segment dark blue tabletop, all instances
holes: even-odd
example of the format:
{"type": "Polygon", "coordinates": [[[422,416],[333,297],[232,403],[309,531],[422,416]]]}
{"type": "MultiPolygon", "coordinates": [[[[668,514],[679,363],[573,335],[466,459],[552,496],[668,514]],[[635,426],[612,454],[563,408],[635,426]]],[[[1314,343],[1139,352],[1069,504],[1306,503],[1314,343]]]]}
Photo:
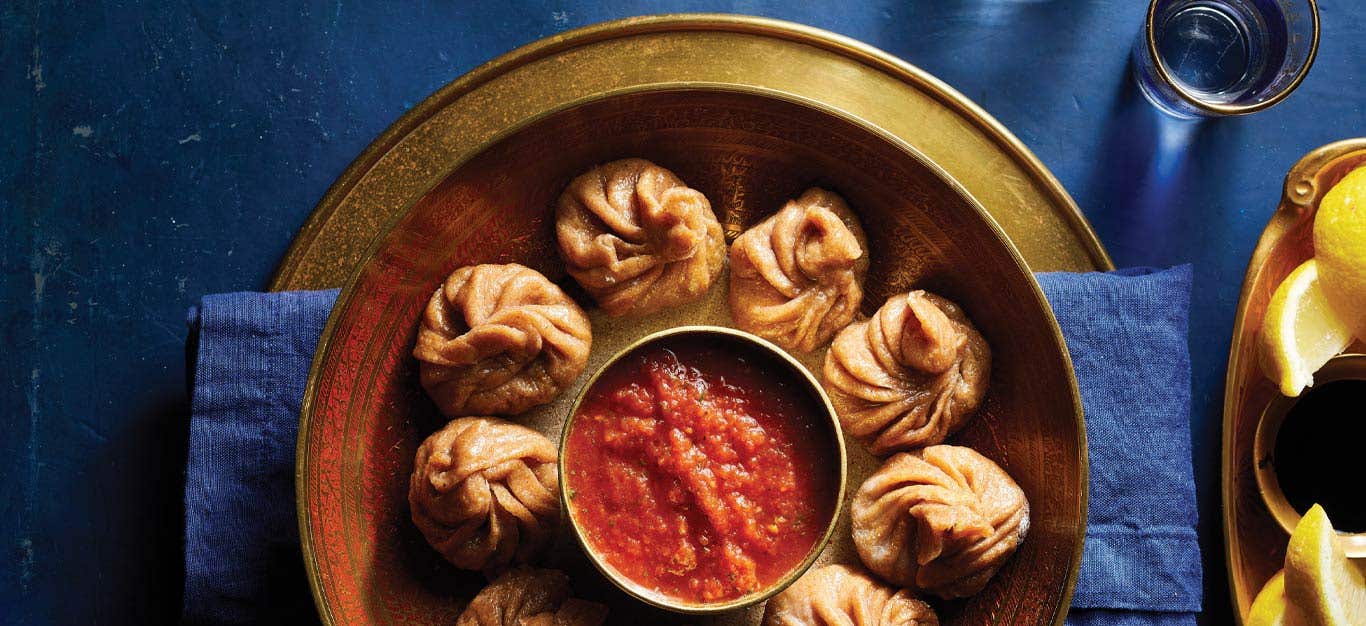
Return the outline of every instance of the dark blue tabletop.
{"type": "Polygon", "coordinates": [[[1267,112],[1190,127],[1163,126],[1133,94],[1125,67],[1146,3],[1135,0],[957,0],[809,6],[782,1],[684,2],[372,3],[329,2],[71,3],[19,0],[0,7],[0,229],[3,233],[3,330],[8,359],[1,395],[7,433],[0,437],[0,542],[0,622],[24,624],[170,621],[179,613],[186,409],[184,371],[185,308],[204,293],[262,288],[292,237],[324,190],[371,138],[426,95],[487,59],[540,37],[606,19],[653,12],[710,10],[760,14],[816,25],[874,44],[946,80],[1006,124],[1052,169],[1085,211],[1119,265],[1196,264],[1192,328],[1195,464],[1201,503],[1209,624],[1228,620],[1218,498],[1219,423],[1229,335],[1246,259],[1277,201],[1284,172],[1303,153],[1329,141],[1366,133],[1366,14],[1356,0],[1321,0],[1322,40],[1317,65],[1294,97],[1267,112]]]}

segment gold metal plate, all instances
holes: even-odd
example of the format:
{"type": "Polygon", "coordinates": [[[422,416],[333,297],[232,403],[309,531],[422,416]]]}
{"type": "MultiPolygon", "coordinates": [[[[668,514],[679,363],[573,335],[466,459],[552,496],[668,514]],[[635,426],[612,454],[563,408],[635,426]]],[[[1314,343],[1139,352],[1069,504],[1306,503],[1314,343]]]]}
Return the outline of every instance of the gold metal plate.
{"type": "Polygon", "coordinates": [[[701,83],[768,89],[829,106],[881,129],[916,148],[948,172],[985,206],[1034,271],[1082,271],[1114,269],[1112,262],[1070,196],[1046,168],[1016,137],[972,102],[933,76],[875,48],[822,30],[781,21],[736,15],[679,15],[632,18],[583,28],[532,43],[483,65],[427,98],[378,137],[333,184],[295,239],[270,284],[272,291],[340,287],[361,263],[373,240],[430,188],[463,163],[514,130],[554,110],[611,93],[650,88],[663,89],[701,83]]]}
{"type": "MultiPolygon", "coordinates": [[[[1002,337],[1001,372],[1019,372],[1026,354],[1048,354],[1050,375],[1006,384],[987,415],[1039,413],[1040,420],[1018,420],[1059,432],[997,429],[996,419],[982,418],[961,437],[969,445],[1016,450],[1009,463],[1058,468],[1060,449],[1071,455],[1059,524],[1044,523],[1026,549],[1052,551],[1016,561],[1059,563],[1044,575],[1060,584],[1039,585],[1031,576],[1013,576],[987,597],[950,608],[949,623],[975,623],[975,616],[1041,612],[1060,625],[1075,578],[1085,514],[1085,446],[1075,382],[1055,324],[1027,270],[1110,270],[1111,262],[1063,188],[1017,140],[973,104],[935,79],[877,50],[828,33],[772,20],[731,16],[666,16],[637,18],[582,29],[526,46],[472,72],[426,100],[377,139],[334,184],[299,234],[271,284],[274,289],[322,288],[350,284],[327,328],[310,380],[301,427],[300,500],[306,555],[317,548],[310,520],[340,534],[327,540],[363,557],[387,536],[335,529],[333,521],[361,520],[377,533],[407,528],[386,516],[353,507],[328,514],[339,499],[308,500],[305,495],[339,485],[350,499],[353,477],[401,466],[403,453],[427,424],[406,409],[390,424],[405,436],[381,464],[368,457],[374,450],[335,420],[343,412],[372,427],[375,397],[407,401],[402,351],[410,324],[396,322],[420,301],[407,291],[428,293],[452,263],[489,254],[534,265],[556,277],[554,254],[545,250],[544,224],[490,209],[521,195],[538,199],[568,171],[532,181],[520,173],[500,177],[530,137],[563,135],[562,124],[600,124],[620,117],[643,127],[679,121],[639,119],[641,108],[622,104],[692,93],[711,109],[706,92],[733,101],[762,97],[806,113],[782,113],[730,103],[746,119],[808,118],[812,111],[863,129],[868,136],[837,135],[838,140],[880,151],[919,148],[944,184],[933,197],[912,195],[865,199],[886,221],[916,223],[910,238],[927,237],[944,246],[878,244],[893,260],[882,296],[925,278],[973,311],[989,337],[1002,337]],[[375,378],[322,375],[348,367],[381,368],[389,387],[357,386],[350,381],[375,378]],[[453,209],[468,200],[486,205],[474,214],[503,216],[478,226],[453,209]],[[953,282],[949,275],[995,276],[1006,283],[993,291],[989,281],[953,282]],[[399,252],[375,247],[387,232],[406,244],[399,252]],[[922,206],[906,215],[893,211],[896,197],[922,206]],[[390,341],[353,343],[374,335],[380,320],[390,341]],[[337,355],[363,349],[368,356],[352,364],[337,355]],[[1037,597],[1018,609],[999,603],[1025,596],[1037,597]],[[490,240],[518,242],[495,251],[479,243],[490,240]],[[372,348],[399,360],[397,367],[368,353],[372,348]],[[1034,338],[1034,348],[1009,345],[1025,334],[1034,338]],[[1006,235],[1020,250],[997,249],[1006,235]],[[915,258],[945,260],[920,267],[915,258]],[[1032,330],[1006,334],[1006,326],[1032,330]]],[[[686,153],[654,145],[668,164],[713,196],[732,186],[730,172],[712,156],[692,164],[686,153]]],[[[822,163],[836,181],[867,179],[870,171],[848,161],[822,163]]],[[[782,185],[749,185],[758,195],[743,202],[727,197],[720,204],[740,208],[772,204],[765,192],[792,186],[785,178],[782,185]]],[[[632,142],[626,131],[611,146],[576,148],[587,164],[632,142]]],[[[797,176],[796,165],[770,146],[760,151],[782,176],[797,176]]],[[[336,581],[308,556],[315,594],[336,581]]],[[[379,596],[362,587],[343,599],[367,604],[379,596]]],[[[601,317],[594,317],[595,335],[616,336],[601,317]]],[[[712,146],[705,129],[687,141],[712,146]]],[[[319,594],[325,622],[337,617],[319,594]]],[[[398,485],[387,479],[373,483],[386,492],[398,485]]],[[[810,151],[811,163],[835,157],[810,151]]],[[[1055,497],[1037,480],[1033,492],[1055,497]]],[[[697,309],[711,311],[717,304],[711,297],[697,309]]],[[[417,589],[406,581],[396,587],[405,593],[417,589]]],[[[742,225],[749,220],[743,210],[733,216],[742,225]]],[[[889,227],[883,238],[903,231],[889,227]]]]}
{"type": "MultiPolygon", "coordinates": [[[[610,317],[594,306],[566,273],[555,244],[553,208],[559,193],[585,166],[633,154],[666,166],[710,199],[719,219],[734,232],[749,228],[809,185],[827,188],[846,198],[866,227],[869,267],[862,313],[870,316],[887,298],[915,287],[933,290],[961,305],[993,348],[991,383],[979,413],[950,440],[976,449],[1008,471],[1030,499],[1030,536],[985,589],[967,601],[936,604],[944,626],[990,623],[1061,624],[1078,572],[1085,529],[1087,466],[1082,408],[1071,363],[1052,312],[1022,258],[980,204],[939,168],[902,141],[831,108],[768,90],[695,84],[683,89],[629,91],[586,100],[520,128],[459,167],[412,205],[376,243],[335,304],[315,357],[300,415],[297,484],[303,553],[324,623],[447,623],[482,586],[481,576],[443,565],[407,519],[405,475],[421,439],[445,422],[417,385],[417,362],[411,355],[419,315],[430,295],[455,268],[476,263],[522,263],[557,281],[586,307],[594,333],[587,371],[597,371],[603,360],[649,332],[694,324],[733,326],[726,297],[727,271],[698,299],[643,316],[610,317]]],[[[761,607],[683,621],[616,592],[567,541],[559,541],[542,562],[570,573],[576,592],[606,602],[619,623],[757,625],[761,607]]],[[[516,421],[558,438],[581,377],[554,401],[519,414],[516,421]]],[[[846,517],[819,559],[856,562],[846,517]]],[[[861,484],[881,462],[861,447],[847,454],[849,485],[861,484]]],[[[823,351],[793,355],[810,370],[819,372],[823,351]]]]}
{"type": "MultiPolygon", "coordinates": [[[[1242,623],[1258,590],[1281,568],[1289,535],[1280,527],[1260,497],[1255,475],[1254,443],[1257,423],[1265,408],[1280,395],[1276,385],[1266,378],[1258,364],[1258,333],[1274,290],[1289,273],[1313,255],[1312,224],[1321,198],[1349,171],[1366,164],[1366,138],[1356,138],[1325,145],[1305,155],[1288,171],[1280,204],[1263,232],[1249,262],[1234,325],[1226,381],[1222,443],[1222,468],[1223,530],[1231,596],[1238,621],[1242,623]]],[[[1366,352],[1366,342],[1357,341],[1348,352],[1366,352]]]]}

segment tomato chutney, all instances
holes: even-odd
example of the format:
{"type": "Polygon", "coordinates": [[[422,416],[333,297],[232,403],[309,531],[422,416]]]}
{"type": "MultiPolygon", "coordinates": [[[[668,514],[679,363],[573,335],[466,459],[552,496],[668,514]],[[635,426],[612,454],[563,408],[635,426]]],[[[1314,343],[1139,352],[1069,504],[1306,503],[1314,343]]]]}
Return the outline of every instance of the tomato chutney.
{"type": "Polygon", "coordinates": [[[769,587],[800,566],[825,535],[835,512],[842,467],[828,414],[801,374],[778,357],[733,337],[678,333],[648,342],[617,360],[601,373],[579,403],[564,444],[565,493],[582,541],[598,559],[641,588],[684,602],[708,604],[737,599],[769,587]]]}

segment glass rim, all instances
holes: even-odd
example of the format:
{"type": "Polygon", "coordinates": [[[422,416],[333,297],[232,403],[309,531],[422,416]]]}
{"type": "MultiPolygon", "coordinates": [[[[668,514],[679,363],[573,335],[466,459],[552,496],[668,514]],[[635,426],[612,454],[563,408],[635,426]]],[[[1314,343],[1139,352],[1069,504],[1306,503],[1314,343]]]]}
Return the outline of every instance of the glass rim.
{"type": "Polygon", "coordinates": [[[1290,81],[1270,97],[1262,101],[1246,104],[1222,104],[1203,101],[1173,77],[1157,52],[1157,46],[1154,21],[1159,3],[1169,0],[1150,0],[1144,24],[1144,36],[1148,55],[1159,78],[1189,105],[1206,114],[1218,116],[1243,115],[1263,110],[1280,102],[1296,89],[1307,75],[1316,58],[1320,34],[1320,24],[1317,4],[1317,0],[1304,0],[1310,9],[1311,23],[1311,35],[1308,54],[1290,81]]]}

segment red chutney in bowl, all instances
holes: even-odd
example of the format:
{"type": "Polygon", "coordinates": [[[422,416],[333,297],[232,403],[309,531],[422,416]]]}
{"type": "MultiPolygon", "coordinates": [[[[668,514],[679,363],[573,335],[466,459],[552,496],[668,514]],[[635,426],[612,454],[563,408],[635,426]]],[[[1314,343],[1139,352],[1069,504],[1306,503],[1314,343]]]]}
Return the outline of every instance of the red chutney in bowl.
{"type": "Polygon", "coordinates": [[[563,472],[569,509],[586,547],[601,561],[640,588],[685,603],[704,605],[734,600],[771,587],[803,563],[826,534],[835,510],[842,467],[829,418],[801,375],[777,357],[734,337],[698,333],[667,336],[647,343],[618,359],[599,375],[577,407],[564,446],[563,472]]]}

